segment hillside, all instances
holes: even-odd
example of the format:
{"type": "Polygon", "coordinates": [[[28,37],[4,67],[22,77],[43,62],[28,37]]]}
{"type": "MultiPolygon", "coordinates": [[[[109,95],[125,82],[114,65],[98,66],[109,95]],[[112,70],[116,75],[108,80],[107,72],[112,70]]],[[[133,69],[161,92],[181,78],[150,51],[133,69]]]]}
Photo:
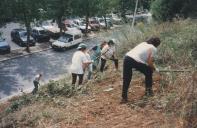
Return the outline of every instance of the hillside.
{"type": "Polygon", "coordinates": [[[151,25],[145,25],[141,23],[136,26],[139,31],[135,33],[125,28],[122,30],[122,36],[118,41],[122,43],[118,47],[120,62],[120,71],[115,72],[110,61],[108,70],[103,73],[95,73],[93,80],[86,82],[81,88],[77,87],[73,89],[70,85],[70,76],[65,76],[65,78],[58,81],[52,81],[40,89],[38,95],[34,96],[30,94],[24,94],[23,96],[15,97],[0,105],[0,121],[1,119],[0,127],[5,128],[31,128],[86,128],[123,128],[193,128],[197,127],[197,98],[197,76],[196,67],[197,63],[196,59],[197,43],[197,25],[195,20],[187,20],[183,21],[175,21],[172,23],[155,24],[151,25]],[[156,35],[160,37],[162,41],[162,45],[159,49],[159,54],[156,62],[159,67],[170,71],[171,69],[184,70],[191,70],[191,72],[169,72],[155,73],[153,89],[155,95],[152,97],[144,97],[144,77],[139,73],[135,71],[134,76],[129,92],[129,102],[126,104],[120,104],[122,83],[122,59],[125,52],[129,50],[138,43],[144,40],[151,35],[156,35]]]}

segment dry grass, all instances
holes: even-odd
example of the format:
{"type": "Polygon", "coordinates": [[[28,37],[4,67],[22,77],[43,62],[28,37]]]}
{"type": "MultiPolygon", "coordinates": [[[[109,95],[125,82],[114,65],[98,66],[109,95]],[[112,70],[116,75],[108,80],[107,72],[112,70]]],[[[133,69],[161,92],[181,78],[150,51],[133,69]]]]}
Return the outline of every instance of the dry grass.
{"type": "MultiPolygon", "coordinates": [[[[39,128],[56,128],[90,127],[101,128],[110,127],[132,127],[169,128],[173,127],[193,128],[197,127],[197,98],[197,82],[196,61],[190,54],[193,49],[197,48],[197,26],[195,21],[189,20],[177,21],[173,23],[165,23],[158,25],[150,25],[138,24],[136,31],[134,33],[127,25],[126,29],[122,29],[120,34],[117,39],[122,44],[118,46],[118,56],[122,58],[123,54],[128,51],[136,45],[152,35],[156,35],[160,37],[162,41],[162,44],[159,49],[159,55],[156,63],[164,68],[188,69],[192,69],[193,73],[165,73],[154,75],[154,88],[155,96],[149,99],[143,99],[144,90],[143,83],[141,80],[145,79],[136,73],[129,92],[129,98],[131,101],[126,105],[119,105],[119,101],[121,93],[121,72],[114,73],[112,67],[108,71],[103,74],[96,74],[94,80],[87,83],[81,88],[75,87],[74,89],[70,84],[70,77],[66,77],[58,81],[52,81],[41,89],[38,95],[34,96],[26,94],[21,97],[17,97],[1,106],[0,123],[0,127],[5,128],[13,128],[17,127],[24,128],[34,127],[39,128]],[[115,89],[111,92],[105,92],[102,90],[109,88],[109,87],[115,89]]],[[[120,65],[123,63],[120,60],[120,65]]]]}

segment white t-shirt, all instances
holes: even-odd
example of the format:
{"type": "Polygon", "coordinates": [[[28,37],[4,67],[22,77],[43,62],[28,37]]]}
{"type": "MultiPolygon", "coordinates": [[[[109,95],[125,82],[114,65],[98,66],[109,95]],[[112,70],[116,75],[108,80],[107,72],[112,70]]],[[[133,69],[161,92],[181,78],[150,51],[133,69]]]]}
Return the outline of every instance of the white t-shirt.
{"type": "Polygon", "coordinates": [[[81,52],[83,51],[78,51],[76,52],[75,52],[72,58],[72,62],[70,70],[71,70],[71,73],[80,74],[84,74],[83,65],[83,63],[87,63],[88,61],[86,56],[85,53],[81,52]]]}
{"type": "Polygon", "coordinates": [[[147,64],[148,56],[150,50],[152,52],[151,57],[152,57],[154,58],[156,54],[157,50],[158,49],[151,44],[145,43],[147,42],[143,42],[141,43],[135,47],[127,53],[126,52],[126,56],[128,56],[132,58],[138,62],[142,63],[147,64]]]}
{"type": "Polygon", "coordinates": [[[106,59],[110,59],[115,52],[115,46],[108,47],[110,46],[107,44],[102,48],[101,53],[101,58],[106,59]]]}
{"type": "Polygon", "coordinates": [[[93,59],[92,61],[89,53],[85,53],[88,63],[89,61],[90,63],[88,67],[88,71],[92,72],[93,71],[92,66],[93,59]]]}
{"type": "Polygon", "coordinates": [[[40,80],[40,76],[41,75],[37,74],[34,79],[34,81],[35,81],[39,82],[40,80]]]}

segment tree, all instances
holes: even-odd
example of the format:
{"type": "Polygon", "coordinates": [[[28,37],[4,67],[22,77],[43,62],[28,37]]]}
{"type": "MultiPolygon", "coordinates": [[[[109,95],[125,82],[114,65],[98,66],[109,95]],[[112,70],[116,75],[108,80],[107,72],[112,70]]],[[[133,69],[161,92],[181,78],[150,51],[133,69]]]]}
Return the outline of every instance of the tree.
{"type": "Polygon", "coordinates": [[[30,52],[29,44],[30,38],[31,24],[35,19],[39,19],[39,10],[42,6],[41,5],[41,0],[11,0],[12,2],[11,1],[12,7],[12,14],[15,14],[15,17],[25,25],[27,33],[27,46],[26,48],[27,52],[30,52]]]}
{"type": "Polygon", "coordinates": [[[175,17],[180,16],[186,18],[188,17],[190,13],[192,13],[197,12],[196,5],[197,5],[197,1],[195,0],[156,0],[152,3],[151,8],[154,19],[155,19],[159,21],[164,21],[171,20],[175,17]]]}
{"type": "Polygon", "coordinates": [[[99,6],[99,12],[97,13],[101,16],[104,16],[106,28],[107,28],[106,14],[110,13],[117,8],[118,8],[118,6],[119,0],[100,0],[99,3],[98,8],[99,6]]]}
{"type": "Polygon", "coordinates": [[[6,23],[7,22],[11,20],[13,16],[11,10],[11,5],[8,3],[11,1],[7,0],[1,0],[0,5],[0,27],[6,23]]]}
{"type": "MultiPolygon", "coordinates": [[[[120,6],[121,17],[126,21],[126,16],[125,16],[127,12],[127,11],[134,12],[136,3],[136,0],[120,0],[119,2],[121,3],[119,4],[120,6]]],[[[139,11],[139,7],[141,10],[147,9],[148,11],[150,9],[151,1],[154,1],[152,0],[139,0],[139,4],[138,5],[140,6],[137,7],[139,11]]]]}
{"type": "Polygon", "coordinates": [[[72,12],[71,3],[72,0],[46,0],[46,9],[48,17],[49,18],[51,18],[57,20],[58,26],[60,29],[60,35],[62,35],[62,31],[64,26],[63,27],[62,21],[64,16],[68,16],[71,15],[72,12]]]}
{"type": "Polygon", "coordinates": [[[85,16],[86,24],[86,34],[87,32],[89,21],[89,17],[94,16],[97,14],[98,14],[99,6],[98,7],[99,3],[99,0],[73,0],[72,6],[74,11],[74,14],[78,16],[85,16]]]}

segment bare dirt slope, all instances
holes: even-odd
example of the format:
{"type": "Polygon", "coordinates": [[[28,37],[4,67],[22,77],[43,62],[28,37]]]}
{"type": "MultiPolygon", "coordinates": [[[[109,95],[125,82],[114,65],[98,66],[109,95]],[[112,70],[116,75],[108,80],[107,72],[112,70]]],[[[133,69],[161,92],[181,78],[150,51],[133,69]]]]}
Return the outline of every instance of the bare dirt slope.
{"type": "MultiPolygon", "coordinates": [[[[76,113],[76,111],[80,112],[80,118],[76,121],[71,124],[67,124],[63,122],[65,121],[60,122],[55,125],[51,126],[51,128],[55,127],[84,128],[171,128],[169,127],[178,128],[182,128],[182,121],[178,119],[173,116],[167,116],[161,109],[156,106],[151,102],[151,98],[148,99],[143,97],[144,93],[144,88],[140,78],[133,81],[133,85],[129,90],[129,103],[125,104],[120,104],[121,95],[122,81],[120,75],[116,75],[110,77],[96,85],[94,92],[89,95],[84,97],[81,99],[77,99],[77,106],[74,102],[73,110],[74,108],[76,113]]],[[[154,89],[155,95],[157,95],[158,91],[157,89],[159,85],[155,82],[154,89]]],[[[160,77],[155,77],[156,82],[160,77]]]]}

